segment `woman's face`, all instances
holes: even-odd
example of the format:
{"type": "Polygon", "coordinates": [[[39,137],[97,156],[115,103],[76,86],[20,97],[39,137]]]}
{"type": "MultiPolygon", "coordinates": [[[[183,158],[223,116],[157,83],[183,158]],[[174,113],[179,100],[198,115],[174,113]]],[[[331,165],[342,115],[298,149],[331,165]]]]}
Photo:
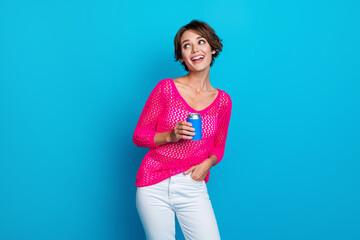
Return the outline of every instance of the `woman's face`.
{"type": "Polygon", "coordinates": [[[188,67],[189,71],[201,71],[210,67],[210,64],[212,60],[212,54],[215,54],[216,50],[211,50],[211,46],[209,44],[206,39],[199,35],[195,31],[190,29],[186,31],[182,34],[181,41],[181,46],[182,58],[178,59],[182,62],[185,62],[186,66],[188,67]],[[196,56],[203,56],[200,59],[196,56]]]}

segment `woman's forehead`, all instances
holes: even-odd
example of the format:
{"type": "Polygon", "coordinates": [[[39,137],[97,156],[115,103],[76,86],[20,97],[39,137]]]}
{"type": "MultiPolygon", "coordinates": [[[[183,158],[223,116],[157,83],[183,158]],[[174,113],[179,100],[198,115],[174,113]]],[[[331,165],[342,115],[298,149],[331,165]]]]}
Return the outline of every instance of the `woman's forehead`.
{"type": "Polygon", "coordinates": [[[187,30],[182,34],[181,41],[182,42],[186,40],[192,39],[203,38],[202,36],[198,34],[195,30],[190,29],[188,30],[187,30]]]}

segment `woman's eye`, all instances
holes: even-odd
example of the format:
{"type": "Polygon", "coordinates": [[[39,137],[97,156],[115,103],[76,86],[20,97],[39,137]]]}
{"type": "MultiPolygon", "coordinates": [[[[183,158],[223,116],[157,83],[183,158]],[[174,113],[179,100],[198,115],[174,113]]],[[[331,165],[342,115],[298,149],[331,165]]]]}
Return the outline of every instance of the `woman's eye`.
{"type": "MultiPolygon", "coordinates": [[[[189,44],[185,44],[183,47],[185,50],[189,44]]],[[[200,45],[202,41],[204,43],[206,42],[203,40],[199,40],[200,45]]]]}

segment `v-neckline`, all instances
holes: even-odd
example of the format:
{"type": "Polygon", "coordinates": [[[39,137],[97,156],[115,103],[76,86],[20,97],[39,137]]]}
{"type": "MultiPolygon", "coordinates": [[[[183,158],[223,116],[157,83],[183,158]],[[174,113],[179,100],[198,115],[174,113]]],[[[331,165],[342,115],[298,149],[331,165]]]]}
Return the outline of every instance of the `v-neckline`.
{"type": "Polygon", "coordinates": [[[191,112],[200,113],[205,111],[214,105],[215,103],[218,99],[220,95],[221,90],[217,88],[216,88],[218,91],[218,93],[216,97],[210,105],[205,108],[201,110],[196,110],[189,105],[181,95],[177,88],[173,79],[169,78],[176,94],[178,95],[181,100],[191,112]]]}

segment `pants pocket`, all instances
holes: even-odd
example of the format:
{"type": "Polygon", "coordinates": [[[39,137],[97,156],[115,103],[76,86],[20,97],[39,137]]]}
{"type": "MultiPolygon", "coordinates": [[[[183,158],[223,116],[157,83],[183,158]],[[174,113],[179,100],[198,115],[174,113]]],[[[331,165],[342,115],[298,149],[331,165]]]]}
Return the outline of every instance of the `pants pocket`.
{"type": "Polygon", "coordinates": [[[186,176],[190,182],[198,184],[202,184],[204,181],[205,180],[201,181],[195,181],[191,176],[192,172],[186,175],[186,176]]]}

